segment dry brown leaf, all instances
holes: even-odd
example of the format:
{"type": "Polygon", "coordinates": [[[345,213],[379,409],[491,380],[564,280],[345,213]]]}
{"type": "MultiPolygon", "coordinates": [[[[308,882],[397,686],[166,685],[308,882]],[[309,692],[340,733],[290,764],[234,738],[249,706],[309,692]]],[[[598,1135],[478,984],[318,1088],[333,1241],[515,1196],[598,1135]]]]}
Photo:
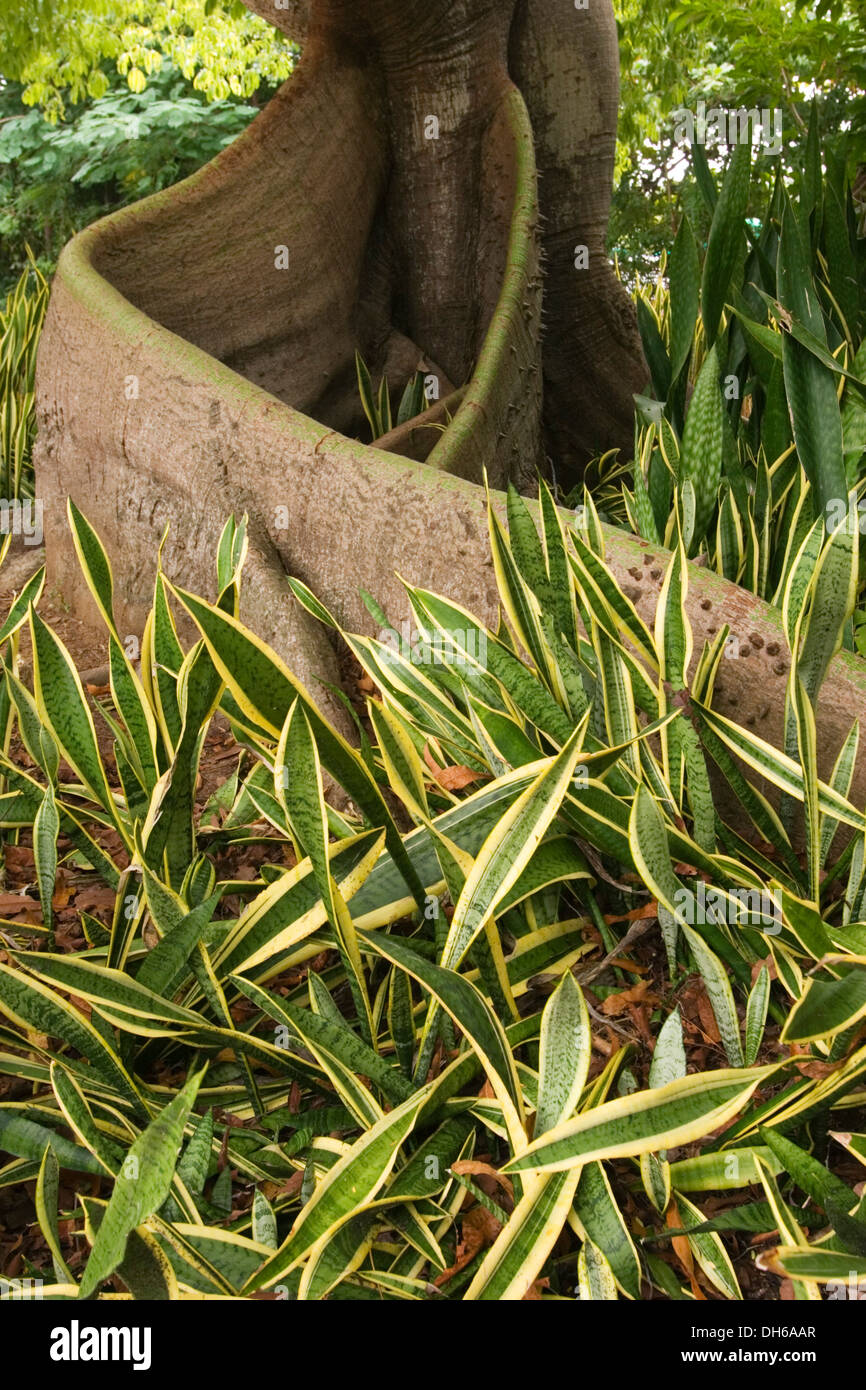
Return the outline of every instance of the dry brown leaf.
{"type": "Polygon", "coordinates": [[[456,765],[444,767],[439,767],[435,762],[430,752],[429,745],[425,744],[424,751],[424,760],[434,778],[444,789],[454,791],[459,790],[477,781],[487,780],[488,774],[483,774],[464,765],[456,765]]]}
{"type": "Polygon", "coordinates": [[[38,904],[26,894],[0,893],[0,917],[9,918],[14,918],[26,912],[38,911],[38,904]]]}
{"type": "Polygon", "coordinates": [[[480,1160],[459,1160],[451,1165],[451,1172],[465,1176],[479,1176],[489,1178],[495,1187],[501,1189],[507,1196],[509,1200],[513,1205],[513,1182],[507,1175],[502,1173],[491,1164],[480,1160]]]}
{"type": "Polygon", "coordinates": [[[802,1075],[812,1079],[822,1079],[836,1072],[844,1063],[844,1058],[836,1063],[824,1063],[814,1060],[795,1060],[796,1070],[802,1075]]]}
{"type": "Polygon", "coordinates": [[[754,962],[751,968],[751,982],[754,986],[762,967],[766,966],[771,980],[776,980],[778,977],[775,961],[771,954],[765,959],[754,962]]]}
{"type": "Polygon", "coordinates": [[[276,1195],[280,1196],[292,1196],[299,1192],[303,1184],[304,1178],[304,1174],[303,1170],[298,1170],[288,1178],[285,1182],[280,1185],[276,1195]]]}
{"type": "Polygon", "coordinates": [[[635,921],[645,919],[655,919],[658,915],[658,904],[653,900],[620,915],[604,915],[604,922],[612,924],[624,921],[635,921]]]}
{"type": "MultiPolygon", "coordinates": [[[[705,1296],[696,1278],[693,1255],[688,1240],[685,1236],[674,1236],[671,1243],[673,1250],[679,1262],[689,1281],[695,1300],[706,1301],[705,1296]]],[[[666,1212],[666,1224],[668,1228],[677,1229],[681,1227],[681,1219],[673,1203],[666,1212]]]]}
{"type": "Polygon", "coordinates": [[[92,1009],[91,1002],[73,994],[69,994],[68,997],[70,1004],[84,1014],[87,1018],[91,1018],[92,1009]]]}
{"type": "Polygon", "coordinates": [[[5,850],[6,871],[13,875],[28,874],[34,870],[34,855],[32,847],[19,845],[6,845],[5,850]]]}
{"type": "Polygon", "coordinates": [[[487,780],[487,774],[483,774],[463,765],[454,765],[442,769],[437,775],[437,780],[444,789],[454,791],[459,790],[475,782],[487,780]]]}
{"type": "Polygon", "coordinates": [[[613,957],[606,961],[607,965],[625,970],[633,974],[640,976],[645,975],[649,973],[649,967],[642,964],[636,963],[625,957],[613,957]]]}
{"type": "Polygon", "coordinates": [[[709,999],[704,991],[698,996],[697,1005],[701,1027],[706,1036],[714,1043],[719,1043],[721,1039],[716,1019],[709,999]]]}
{"type": "Polygon", "coordinates": [[[63,868],[59,868],[56,876],[54,892],[52,898],[52,906],[55,911],[60,911],[68,905],[73,895],[73,888],[69,876],[63,868]]]}
{"type": "Polygon", "coordinates": [[[642,1036],[648,1047],[653,1048],[656,1042],[649,1024],[647,1008],[648,999],[639,1004],[629,1004],[629,1011],[641,1036],[642,1036]]]}
{"type": "Polygon", "coordinates": [[[501,1223],[484,1207],[478,1204],[466,1213],[461,1222],[461,1238],[457,1247],[455,1264],[438,1275],[434,1282],[436,1286],[440,1286],[466,1266],[482,1248],[493,1244],[502,1228],[501,1223]]]}
{"type": "Polygon", "coordinates": [[[629,1005],[641,1002],[649,989],[651,983],[647,980],[639,980],[636,984],[618,993],[609,995],[601,1002],[600,1011],[607,1016],[616,1016],[629,1010],[629,1005]]]}
{"type": "Polygon", "coordinates": [[[75,895],[75,906],[77,911],[86,911],[94,915],[101,910],[113,913],[115,905],[115,891],[109,888],[92,885],[86,885],[75,895]]]}
{"type": "Polygon", "coordinates": [[[721,1040],[714,1014],[703,981],[694,978],[681,997],[683,1015],[692,1026],[698,1028],[709,1042],[717,1045],[721,1040]]]}

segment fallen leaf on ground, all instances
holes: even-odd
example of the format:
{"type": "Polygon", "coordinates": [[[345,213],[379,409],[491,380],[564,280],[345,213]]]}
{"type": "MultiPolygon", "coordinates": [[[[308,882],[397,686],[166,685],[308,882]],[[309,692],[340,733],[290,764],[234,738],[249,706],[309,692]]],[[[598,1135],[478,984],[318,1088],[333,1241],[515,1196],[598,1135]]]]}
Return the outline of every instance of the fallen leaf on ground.
{"type": "Polygon", "coordinates": [[[439,1275],[434,1281],[435,1286],[441,1286],[467,1266],[482,1248],[493,1244],[502,1228],[501,1223],[484,1207],[479,1204],[466,1213],[461,1222],[461,1238],[457,1247],[455,1263],[439,1275]]]}
{"type": "Polygon", "coordinates": [[[38,910],[38,904],[32,898],[25,894],[0,893],[0,917],[12,918],[20,915],[25,912],[38,910]]]}
{"type": "Polygon", "coordinates": [[[84,886],[76,895],[75,902],[76,909],[80,911],[86,911],[94,915],[101,911],[113,913],[117,896],[112,888],[95,886],[84,886]]]}
{"type": "Polygon", "coordinates": [[[14,877],[23,875],[28,878],[34,870],[34,855],[31,847],[18,845],[6,845],[5,850],[5,861],[7,873],[14,877]]]}
{"type": "Polygon", "coordinates": [[[513,1184],[510,1178],[495,1168],[492,1164],[478,1160],[459,1160],[451,1165],[451,1171],[462,1176],[477,1177],[487,1181],[480,1181],[478,1185],[485,1191],[487,1196],[494,1196],[497,1189],[504,1193],[509,1203],[513,1206],[513,1184]],[[493,1192],[488,1190],[489,1185],[493,1187],[493,1192]]]}
{"type": "Polygon", "coordinates": [[[618,993],[609,995],[601,1002],[600,1011],[606,1015],[613,1016],[626,1012],[631,1004],[638,1003],[643,999],[650,987],[650,980],[639,980],[636,984],[618,993]]]}
{"type": "Polygon", "coordinates": [[[74,889],[69,876],[63,868],[59,868],[56,876],[54,892],[52,898],[52,906],[55,911],[59,911],[66,907],[72,898],[74,889]]]}
{"type": "Polygon", "coordinates": [[[454,765],[440,768],[435,762],[429,750],[429,746],[425,744],[424,753],[424,759],[434,778],[444,789],[454,791],[462,789],[474,782],[488,779],[488,775],[472,769],[465,765],[454,765]]]}
{"type": "MultiPolygon", "coordinates": [[[[692,1251],[687,1236],[675,1236],[672,1240],[672,1247],[679,1262],[689,1281],[694,1298],[701,1301],[706,1301],[705,1295],[701,1289],[696,1278],[692,1251]]],[[[666,1214],[666,1223],[668,1228],[679,1229],[683,1225],[676,1207],[672,1203],[666,1214]]]]}
{"type": "Polygon", "coordinates": [[[649,918],[654,919],[658,916],[658,906],[655,901],[651,901],[618,916],[605,914],[604,921],[609,924],[627,921],[635,921],[649,918]]]}

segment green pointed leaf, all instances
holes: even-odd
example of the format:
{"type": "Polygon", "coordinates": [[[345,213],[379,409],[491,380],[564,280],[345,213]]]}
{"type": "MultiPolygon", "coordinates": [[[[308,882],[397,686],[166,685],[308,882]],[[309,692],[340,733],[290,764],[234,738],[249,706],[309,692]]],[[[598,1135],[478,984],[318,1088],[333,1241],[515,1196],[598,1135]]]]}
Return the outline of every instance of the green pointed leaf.
{"type": "Polygon", "coordinates": [[[729,286],[745,247],[744,222],[747,211],[750,179],[751,149],[749,142],[735,144],[713,214],[703,272],[701,308],[707,342],[712,347],[717,335],[723,308],[728,298],[729,286]]]}
{"type": "Polygon", "coordinates": [[[587,1080],[591,1058],[591,1026],[583,993],[568,969],[543,1009],[540,1036],[539,1089],[534,1131],[537,1138],[574,1113],[587,1080]]]}
{"type": "Polygon", "coordinates": [[[485,924],[495,913],[498,905],[518,880],[558,811],[571,781],[583,742],[583,729],[578,727],[558,755],[550,760],[534,780],[506,812],[477,855],[456,905],[442,960],[443,967],[455,969],[485,924]]]}
{"type": "Polygon", "coordinates": [[[81,1280],[80,1298],[89,1298],[104,1280],[108,1278],[123,1260],[129,1235],[160,1206],[168,1195],[185,1126],[204,1073],[195,1074],[148,1126],[130,1148],[115,1184],[81,1280]]]}
{"type": "Polygon", "coordinates": [[[774,1068],[724,1070],[694,1074],[650,1091],[638,1092],[607,1102],[566,1122],[531,1144],[527,1150],[510,1161],[503,1170],[508,1173],[528,1171],[561,1171],[598,1159],[632,1156],[695,1141],[716,1130],[740,1111],[761,1081],[773,1074],[774,1068]]]}
{"type": "Polygon", "coordinates": [[[689,407],[683,436],[680,475],[682,486],[690,482],[694,490],[695,510],[691,541],[686,541],[687,550],[692,554],[706,532],[714,509],[722,471],[724,405],[719,385],[720,366],[717,353],[714,347],[704,360],[689,407]]]}
{"type": "Polygon", "coordinates": [[[342,737],[319,713],[311,697],[278,658],[236,619],[186,592],[175,589],[178,598],[198,625],[213,661],[241,709],[257,724],[278,739],[291,706],[298,700],[307,717],[324,765],[374,824],[385,828],[388,847],[419,905],[423,906],[424,894],[398,831],[375,782],[362,760],[342,737]]]}
{"type": "Polygon", "coordinates": [[[512,1301],[522,1299],[540,1272],[564,1226],[572,1203],[579,1173],[551,1174],[539,1184],[529,1186],[509,1217],[476,1273],[464,1297],[468,1301],[512,1301]]]}
{"type": "Polygon", "coordinates": [[[423,1090],[385,1115],[351,1146],[318,1184],[310,1198],[303,1207],[288,1236],[274,1256],[265,1263],[248,1282],[243,1291],[247,1296],[256,1290],[274,1285],[287,1276],[324,1236],[332,1235],[373,1199],[385,1183],[397,1159],[400,1148],[411,1132],[425,1097],[423,1090]]]}
{"type": "Polygon", "coordinates": [[[480,992],[467,980],[455,972],[434,964],[418,954],[398,938],[377,933],[365,933],[365,938],[371,949],[405,970],[435,998],[460,1027],[485,1069],[497,1098],[501,1102],[510,1131],[518,1139],[523,1133],[521,1092],[512,1053],[502,1026],[480,992]]]}

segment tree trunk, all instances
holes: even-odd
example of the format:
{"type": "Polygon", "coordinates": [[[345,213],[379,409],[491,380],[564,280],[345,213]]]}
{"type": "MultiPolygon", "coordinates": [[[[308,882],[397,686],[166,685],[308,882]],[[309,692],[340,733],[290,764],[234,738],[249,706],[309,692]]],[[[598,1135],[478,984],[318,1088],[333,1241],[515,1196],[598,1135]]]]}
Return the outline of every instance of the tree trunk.
{"type": "Polygon", "coordinates": [[[646,375],[630,301],[614,276],[604,249],[612,178],[618,94],[618,57],[610,0],[580,11],[559,0],[324,0],[276,9],[271,0],[251,0],[249,7],[304,41],[304,55],[295,76],[248,135],[261,145],[262,178],[281,180],[282,229],[273,226],[273,201],[256,207],[216,206],[211,227],[188,230],[163,219],[159,238],[131,244],[101,264],[108,279],[150,316],[187,337],[287,403],[342,433],[362,435],[365,429],[355,378],[354,349],[399,392],[418,367],[435,379],[434,396],[465,386],[464,418],[448,438],[428,429],[426,451],[434,465],[480,482],[485,467],[493,484],[531,485],[539,466],[571,484],[592,452],[632,442],[633,392],[643,389],[646,375]],[[283,244],[287,270],[259,270],[283,244]],[[214,298],[214,279],[230,302],[214,298]]]}
{"type": "MultiPolygon", "coordinates": [[[[617,123],[619,75],[615,21],[609,0],[579,8],[557,0],[413,0],[377,0],[360,6],[352,0],[323,0],[313,5],[287,0],[288,8],[275,11],[270,0],[247,0],[248,6],[295,37],[328,46],[340,43],[375,58],[385,92],[390,175],[384,225],[393,325],[443,366],[454,382],[465,382],[492,318],[500,290],[511,211],[514,158],[498,119],[504,93],[514,85],[525,101],[534,148],[541,216],[540,245],[544,264],[543,423],[546,458],[563,481],[572,481],[593,452],[632,443],[633,393],[644,387],[646,374],[631,304],[615,277],[605,252],[617,123]],[[438,138],[430,137],[430,118],[438,122],[438,138]]],[[[534,385],[524,384],[524,410],[534,385]]]]}

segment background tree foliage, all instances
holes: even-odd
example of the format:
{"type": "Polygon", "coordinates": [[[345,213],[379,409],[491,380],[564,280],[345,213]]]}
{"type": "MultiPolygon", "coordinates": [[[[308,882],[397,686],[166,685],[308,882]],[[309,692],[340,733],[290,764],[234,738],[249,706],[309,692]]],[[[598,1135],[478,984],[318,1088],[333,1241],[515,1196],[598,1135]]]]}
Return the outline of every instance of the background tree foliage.
{"type": "MultiPolygon", "coordinates": [[[[848,163],[851,176],[866,160],[866,46],[861,6],[841,0],[810,4],[796,0],[743,0],[721,7],[708,0],[684,0],[672,6],[662,0],[617,0],[622,95],[619,121],[618,174],[609,242],[631,269],[653,264],[664,247],[671,245],[682,205],[701,226],[700,201],[691,181],[682,182],[685,150],[676,143],[674,113],[683,106],[693,110],[702,99],[710,107],[771,109],[782,113],[785,173],[795,172],[807,129],[811,99],[816,98],[820,142],[848,163]]],[[[765,186],[755,186],[755,212],[759,210],[774,170],[765,159],[765,186]]],[[[707,149],[711,164],[718,169],[725,153],[707,149]]]]}
{"type": "Polygon", "coordinates": [[[167,60],[176,66],[186,80],[209,99],[250,98],[263,83],[274,86],[290,75],[295,51],[280,33],[237,2],[223,5],[212,0],[184,0],[180,3],[138,3],[134,0],[94,0],[83,6],[71,2],[24,4],[11,0],[1,5],[0,73],[21,83],[23,103],[40,106],[51,121],[64,117],[67,104],[105,97],[110,87],[109,66],[125,79],[131,91],[139,94],[167,60]]]}
{"type": "Polygon", "coordinates": [[[106,96],[67,106],[67,119],[49,125],[38,108],[21,114],[20,86],[10,84],[0,95],[0,113],[15,112],[0,123],[0,292],[14,281],[27,262],[28,245],[44,271],[51,271],[62,246],[76,231],[119,206],[153,193],[192,173],[238,135],[260,109],[252,103],[235,100],[206,101],[172,64],[166,63],[141,92],[131,92],[126,81],[114,73],[106,96]]]}
{"type": "Polygon", "coordinates": [[[189,175],[235,138],[290,73],[298,54],[280,33],[241,6],[219,6],[211,0],[191,0],[180,4],[90,3],[83,7],[65,3],[29,6],[3,0],[0,13],[0,293],[9,289],[27,263],[29,245],[44,272],[51,271],[65,240],[98,217],[189,175]]]}

